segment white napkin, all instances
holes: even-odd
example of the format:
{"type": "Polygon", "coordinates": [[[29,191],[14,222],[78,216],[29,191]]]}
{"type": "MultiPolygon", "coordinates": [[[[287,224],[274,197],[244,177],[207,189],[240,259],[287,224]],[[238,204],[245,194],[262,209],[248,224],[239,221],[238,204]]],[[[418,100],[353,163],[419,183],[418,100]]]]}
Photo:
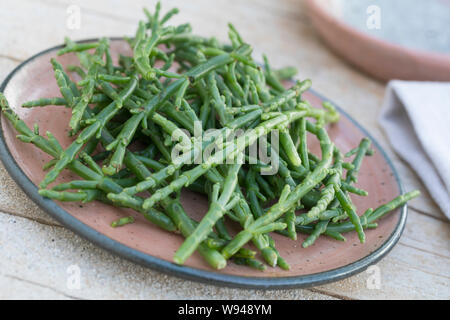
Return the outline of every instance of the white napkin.
{"type": "Polygon", "coordinates": [[[448,218],[450,218],[450,83],[436,82],[418,82],[394,80],[389,82],[385,96],[380,121],[381,126],[385,129],[391,144],[395,150],[415,171],[422,180],[433,198],[448,218]]]}

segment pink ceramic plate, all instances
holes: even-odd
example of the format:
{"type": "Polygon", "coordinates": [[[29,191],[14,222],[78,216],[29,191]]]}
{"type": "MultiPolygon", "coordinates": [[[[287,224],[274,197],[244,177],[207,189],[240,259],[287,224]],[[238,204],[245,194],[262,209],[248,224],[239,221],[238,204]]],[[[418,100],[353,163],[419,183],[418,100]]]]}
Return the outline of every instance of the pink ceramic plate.
{"type": "MultiPolygon", "coordinates": [[[[359,244],[356,233],[347,233],[347,242],[339,242],[322,236],[312,247],[302,249],[303,234],[296,242],[274,233],[278,250],[291,266],[289,272],[276,268],[269,268],[263,272],[230,263],[222,271],[213,271],[197,253],[188,259],[185,266],[179,266],[171,262],[174,253],[183,241],[181,236],[161,230],[150,223],[134,211],[116,208],[99,202],[85,204],[57,202],[40,197],[36,186],[44,176],[42,165],[49,160],[48,156],[30,144],[23,143],[15,138],[16,132],[2,116],[0,135],[0,154],[7,170],[32,200],[67,227],[96,244],[119,255],[157,270],[186,278],[222,285],[258,288],[302,287],[320,284],[340,279],[361,271],[384,256],[395,244],[401,235],[406,219],[406,205],[380,220],[378,229],[366,230],[367,242],[363,245],[359,244]],[[134,215],[136,223],[119,228],[110,227],[111,221],[126,215],[134,215]]],[[[51,131],[66,148],[72,140],[67,137],[67,124],[71,111],[59,106],[30,109],[20,108],[23,102],[43,97],[60,96],[49,60],[56,55],[57,47],[41,52],[20,65],[8,76],[0,88],[9,100],[11,106],[28,125],[39,124],[41,132],[51,131]]],[[[369,191],[369,197],[353,197],[360,212],[370,207],[374,208],[398,195],[402,192],[399,180],[391,163],[374,139],[375,155],[364,160],[358,186],[369,191]]],[[[331,138],[342,150],[349,150],[357,145],[362,137],[369,136],[367,132],[341,110],[343,116],[339,123],[328,128],[331,138]]],[[[190,192],[183,192],[182,201],[189,214],[199,219],[207,210],[207,200],[201,195],[190,192]]],[[[110,42],[115,59],[119,53],[130,54],[126,41],[115,39],[110,42]]],[[[56,58],[65,66],[77,63],[76,57],[71,54],[56,58]]],[[[309,92],[304,95],[313,105],[320,105],[322,98],[313,92],[309,92]]],[[[76,178],[67,170],[60,176],[60,181],[76,178]]]]}

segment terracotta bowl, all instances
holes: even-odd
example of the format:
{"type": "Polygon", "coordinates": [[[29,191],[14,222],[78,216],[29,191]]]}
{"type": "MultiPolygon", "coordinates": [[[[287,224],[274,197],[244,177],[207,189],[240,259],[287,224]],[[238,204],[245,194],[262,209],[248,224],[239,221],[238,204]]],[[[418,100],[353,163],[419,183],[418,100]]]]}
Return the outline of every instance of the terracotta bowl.
{"type": "MultiPolygon", "coordinates": [[[[24,143],[15,138],[16,132],[2,115],[0,131],[0,154],[6,168],[14,179],[33,201],[68,228],[92,242],[118,255],[165,273],[214,284],[252,288],[280,288],[312,286],[338,280],[363,270],[383,257],[397,242],[405,225],[407,210],[405,206],[388,215],[381,220],[377,229],[367,231],[367,241],[363,246],[359,243],[355,233],[347,233],[347,242],[339,242],[322,236],[312,247],[304,249],[300,246],[306,236],[300,235],[296,242],[274,233],[278,250],[291,266],[289,271],[269,267],[263,272],[240,266],[230,262],[226,268],[220,271],[212,270],[197,253],[188,259],[184,267],[171,263],[174,253],[183,241],[181,236],[161,230],[132,210],[121,209],[98,202],[84,204],[59,202],[41,197],[36,186],[44,176],[42,165],[49,160],[48,156],[30,144],[24,143]],[[111,221],[126,215],[134,215],[136,223],[118,228],[110,228],[111,221]]],[[[67,135],[67,130],[70,110],[58,106],[30,109],[20,108],[22,102],[43,97],[60,96],[49,61],[60,47],[55,47],[39,53],[23,63],[8,76],[0,88],[9,100],[11,106],[28,125],[39,124],[41,132],[51,131],[65,148],[72,141],[67,135]]],[[[360,213],[371,207],[375,208],[402,192],[399,180],[390,160],[372,137],[376,154],[363,162],[358,186],[370,191],[369,197],[353,197],[360,213]]],[[[343,120],[329,128],[330,137],[343,150],[349,150],[357,145],[362,137],[371,135],[340,109],[343,120]]],[[[197,219],[207,211],[207,200],[201,195],[190,192],[183,192],[182,201],[188,213],[197,219]]],[[[119,53],[129,54],[128,46],[123,40],[115,39],[111,41],[113,58],[117,59],[119,53]]],[[[65,66],[78,62],[76,57],[71,54],[56,58],[65,66]]],[[[304,95],[312,103],[318,106],[324,98],[311,91],[304,95]]],[[[59,178],[59,182],[76,178],[66,170],[59,178]]],[[[312,141],[312,148],[319,151],[318,144],[312,141]]]]}
{"type": "Polygon", "coordinates": [[[306,0],[306,5],[309,15],[314,26],[320,35],[332,50],[352,64],[376,78],[385,81],[393,79],[425,81],[450,81],[450,54],[440,53],[422,50],[414,50],[376,38],[360,31],[332,15],[329,8],[333,1],[327,0],[306,0]]]}

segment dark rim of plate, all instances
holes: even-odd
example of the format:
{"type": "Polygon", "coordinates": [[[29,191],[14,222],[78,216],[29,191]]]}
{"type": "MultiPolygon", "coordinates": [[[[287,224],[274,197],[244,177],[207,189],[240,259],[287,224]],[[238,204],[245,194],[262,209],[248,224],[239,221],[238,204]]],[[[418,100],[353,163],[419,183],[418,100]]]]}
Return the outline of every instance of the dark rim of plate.
{"type": "MultiPolygon", "coordinates": [[[[187,266],[182,266],[150,255],[129,247],[110,238],[79,221],[53,201],[39,195],[37,186],[28,178],[13,158],[5,141],[0,120],[0,157],[5,167],[11,176],[26,194],[41,208],[69,229],[93,243],[111,252],[137,263],[167,274],[190,280],[198,281],[208,284],[250,289],[277,289],[302,288],[320,285],[340,280],[363,271],[369,266],[376,263],[382,258],[393,248],[400,238],[405,226],[407,217],[407,205],[402,206],[398,222],[394,230],[387,240],[377,249],[363,258],[342,267],[318,273],[306,275],[285,277],[250,277],[230,275],[211,270],[211,271],[198,269],[187,266]]],[[[382,154],[393,173],[401,195],[403,190],[398,174],[392,162],[378,142],[357,122],[338,106],[338,111],[347,118],[372,141],[375,146],[382,154]]],[[[4,92],[9,82],[20,69],[38,57],[55,50],[61,49],[65,45],[60,45],[45,50],[38,53],[23,62],[8,75],[0,86],[0,92],[4,92]]],[[[99,39],[89,39],[78,41],[82,43],[95,41],[99,39]]],[[[114,37],[109,40],[116,41],[123,40],[123,38],[114,37]]],[[[325,100],[323,96],[311,90],[313,94],[325,100]]]]}

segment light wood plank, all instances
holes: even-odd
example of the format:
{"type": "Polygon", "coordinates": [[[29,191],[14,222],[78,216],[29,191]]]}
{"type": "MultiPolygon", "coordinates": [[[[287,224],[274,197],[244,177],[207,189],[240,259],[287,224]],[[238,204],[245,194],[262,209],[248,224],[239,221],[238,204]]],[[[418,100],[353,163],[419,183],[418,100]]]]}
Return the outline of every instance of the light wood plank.
{"type": "Polygon", "coordinates": [[[319,287],[325,292],[363,299],[450,299],[450,268],[450,230],[447,224],[436,219],[419,213],[411,209],[409,212],[407,224],[403,234],[395,248],[377,264],[381,271],[381,286],[380,290],[367,288],[367,280],[372,274],[364,272],[339,282],[319,287]]]}
{"type": "Polygon", "coordinates": [[[325,292],[357,297],[360,299],[450,299],[448,266],[449,260],[424,252],[417,252],[417,250],[404,245],[400,244],[392,250],[387,257],[377,264],[380,271],[380,289],[369,289],[367,285],[369,278],[373,273],[363,272],[357,275],[338,282],[319,287],[325,292]],[[445,275],[440,274],[444,271],[445,275]]]}
{"type": "Polygon", "coordinates": [[[0,290],[0,299],[3,300],[39,300],[43,299],[56,300],[72,300],[73,298],[55,290],[51,288],[46,287],[39,284],[22,279],[12,276],[0,274],[0,288],[8,288],[8,290],[0,290]]]}
{"type": "MultiPolygon", "coordinates": [[[[400,243],[435,254],[435,255],[444,257],[450,260],[450,229],[449,224],[422,214],[410,208],[408,215],[408,220],[402,238],[400,239],[400,243]]],[[[444,265],[447,269],[448,275],[450,275],[450,264],[444,265]]]]}

